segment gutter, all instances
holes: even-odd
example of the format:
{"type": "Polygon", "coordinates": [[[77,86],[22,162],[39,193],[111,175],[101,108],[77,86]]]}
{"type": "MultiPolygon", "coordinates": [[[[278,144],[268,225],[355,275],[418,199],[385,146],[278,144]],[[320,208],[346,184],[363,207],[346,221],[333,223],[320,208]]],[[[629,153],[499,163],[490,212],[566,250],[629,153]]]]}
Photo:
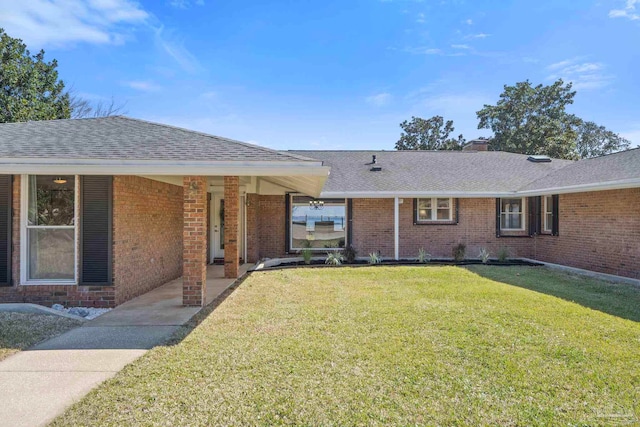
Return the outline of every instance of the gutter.
{"type": "Polygon", "coordinates": [[[54,159],[11,158],[0,161],[0,169],[6,174],[28,174],[32,173],[45,174],[120,175],[194,175],[221,176],[228,175],[241,176],[307,176],[328,177],[330,168],[320,162],[298,161],[202,161],[136,160],[80,159],[54,159]]]}
{"type": "Polygon", "coordinates": [[[515,193],[524,196],[533,196],[549,194],[560,194],[573,193],[610,190],[631,188],[640,187],[640,178],[631,178],[622,180],[610,181],[602,183],[594,183],[555,187],[550,187],[542,189],[519,191],[515,193]]]}

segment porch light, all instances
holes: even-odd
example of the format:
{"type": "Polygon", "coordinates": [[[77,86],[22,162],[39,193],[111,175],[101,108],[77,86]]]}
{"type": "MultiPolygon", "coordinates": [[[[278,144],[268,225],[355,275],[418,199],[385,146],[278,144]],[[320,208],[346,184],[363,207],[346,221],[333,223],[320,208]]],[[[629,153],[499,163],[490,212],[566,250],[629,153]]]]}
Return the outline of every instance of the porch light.
{"type": "Polygon", "coordinates": [[[67,179],[66,179],[62,177],[55,177],[53,180],[54,183],[59,184],[63,184],[67,183],[67,179]]]}
{"type": "Polygon", "coordinates": [[[309,201],[309,207],[312,209],[319,210],[324,208],[324,202],[320,200],[313,200],[309,201]]]}

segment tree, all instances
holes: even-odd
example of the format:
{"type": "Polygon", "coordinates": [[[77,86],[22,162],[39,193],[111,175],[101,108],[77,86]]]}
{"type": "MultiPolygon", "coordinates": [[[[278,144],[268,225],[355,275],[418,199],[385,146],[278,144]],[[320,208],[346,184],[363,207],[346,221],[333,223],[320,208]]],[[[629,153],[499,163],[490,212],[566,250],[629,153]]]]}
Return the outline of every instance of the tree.
{"type": "Polygon", "coordinates": [[[49,62],[44,61],[44,50],[33,56],[21,40],[10,37],[0,28],[0,123],[36,120],[63,119],[71,116],[69,94],[64,91],[64,82],[58,78],[57,63],[55,59],[49,62]]]}
{"type": "Polygon", "coordinates": [[[628,149],[630,145],[630,141],[611,131],[607,130],[604,126],[600,126],[593,122],[587,121],[582,121],[578,127],[577,151],[580,158],[588,158],[595,157],[623,150],[628,149]]]}
{"type": "Polygon", "coordinates": [[[417,117],[412,117],[410,121],[403,121],[400,125],[403,131],[395,146],[396,150],[461,150],[465,140],[461,134],[456,138],[450,138],[449,135],[454,132],[453,121],[450,120],[445,122],[442,116],[435,116],[429,119],[425,119],[417,117]]]}
{"type": "Polygon", "coordinates": [[[489,128],[495,133],[490,144],[490,149],[527,154],[542,154],[557,158],[572,159],[593,157],[618,151],[629,148],[630,142],[604,127],[582,119],[566,112],[566,107],[573,103],[574,94],[571,83],[565,84],[561,79],[549,86],[539,85],[533,87],[529,81],[517,83],[513,86],[504,85],[504,91],[496,105],[484,105],[483,109],[477,112],[479,123],[478,128],[489,128]]]}
{"type": "Polygon", "coordinates": [[[124,105],[116,105],[113,97],[109,102],[99,101],[92,105],[90,101],[76,94],[72,88],[68,93],[70,97],[71,118],[76,119],[85,118],[108,117],[127,113],[124,109],[124,105]]]}
{"type": "Polygon", "coordinates": [[[511,86],[504,85],[504,91],[496,105],[485,105],[477,114],[479,121],[478,129],[491,129],[494,134],[491,144],[493,150],[530,154],[545,154],[552,157],[570,159],[576,158],[576,144],[577,134],[576,129],[580,120],[566,112],[566,106],[573,103],[575,92],[571,90],[571,83],[565,84],[561,79],[549,86],[539,85],[533,87],[528,80],[511,86]]]}

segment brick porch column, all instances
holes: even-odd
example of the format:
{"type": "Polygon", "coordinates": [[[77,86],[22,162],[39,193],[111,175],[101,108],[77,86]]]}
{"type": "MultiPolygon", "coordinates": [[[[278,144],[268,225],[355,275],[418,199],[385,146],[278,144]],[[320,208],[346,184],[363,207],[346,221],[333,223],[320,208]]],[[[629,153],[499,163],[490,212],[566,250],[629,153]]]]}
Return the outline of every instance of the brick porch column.
{"type": "Polygon", "coordinates": [[[183,181],[183,212],[184,216],[183,229],[183,306],[204,306],[206,299],[206,256],[207,244],[206,240],[207,234],[207,182],[204,176],[184,176],[183,181]]]}
{"type": "Polygon", "coordinates": [[[224,176],[224,201],[225,205],[224,210],[224,270],[225,278],[237,278],[239,274],[239,246],[238,241],[240,212],[239,181],[239,177],[235,176],[224,176]]]}

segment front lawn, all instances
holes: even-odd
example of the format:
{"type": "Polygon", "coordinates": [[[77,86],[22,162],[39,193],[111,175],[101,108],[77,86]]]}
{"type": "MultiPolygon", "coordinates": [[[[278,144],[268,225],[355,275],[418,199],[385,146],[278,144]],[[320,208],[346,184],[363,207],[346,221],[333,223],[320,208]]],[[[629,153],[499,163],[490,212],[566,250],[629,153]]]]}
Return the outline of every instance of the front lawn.
{"type": "Polygon", "coordinates": [[[68,318],[52,315],[24,313],[0,312],[0,360],[23,349],[27,348],[37,343],[61,334],[68,330],[81,325],[80,321],[68,318]]]}
{"type": "Polygon", "coordinates": [[[640,289],[621,294],[600,281],[593,289],[579,292],[583,280],[540,268],[498,267],[477,271],[484,275],[499,274],[502,282],[492,281],[464,267],[378,267],[379,268],[299,269],[253,274],[228,298],[174,345],[156,348],[95,390],[53,423],[56,425],[607,425],[640,423],[640,324],[630,318],[638,318],[640,289]],[[598,311],[522,283],[558,280],[579,294],[593,292],[601,298],[598,311]],[[626,316],[608,315],[606,307],[627,306],[626,316]],[[633,298],[635,307],[619,300],[633,298]]]}

